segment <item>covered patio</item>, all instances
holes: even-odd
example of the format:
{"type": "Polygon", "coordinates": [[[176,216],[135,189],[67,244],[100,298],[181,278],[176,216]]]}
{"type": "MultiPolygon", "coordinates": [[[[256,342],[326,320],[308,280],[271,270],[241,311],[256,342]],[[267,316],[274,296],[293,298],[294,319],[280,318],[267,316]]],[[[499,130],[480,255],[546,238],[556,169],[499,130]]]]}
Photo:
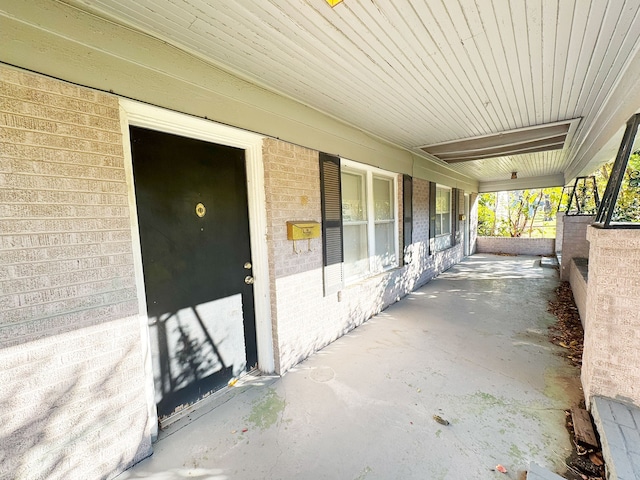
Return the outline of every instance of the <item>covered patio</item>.
{"type": "Polygon", "coordinates": [[[521,478],[532,462],[560,473],[572,447],[565,426],[565,410],[581,400],[579,372],[560,355],[562,349],[549,343],[547,328],[556,320],[546,309],[559,282],[556,269],[540,266],[539,257],[475,254],[289,371],[284,377],[248,377],[161,432],[153,456],[121,475],[120,479],[149,478],[153,479],[196,478],[213,480],[262,478],[445,479],[521,478]],[[499,463],[508,470],[506,476],[494,470],[499,463]]]}
{"type": "Polygon", "coordinates": [[[479,196],[486,192],[569,186],[626,150],[626,157],[640,148],[626,133],[640,125],[640,0],[245,0],[237,3],[220,0],[3,0],[0,8],[0,332],[0,478],[73,480],[126,478],[516,478],[534,463],[559,472],[570,445],[564,427],[564,410],[584,399],[601,433],[609,426],[626,466],[605,456],[610,480],[640,478],[640,278],[639,228],[608,228],[623,184],[640,212],[640,167],[617,168],[617,188],[607,189],[603,222],[565,217],[559,278],[580,286],[585,351],[582,374],[567,366],[547,339],[547,303],[559,281],[557,272],[528,257],[478,255],[479,196]],[[588,256],[588,272],[573,267],[588,256]],[[506,475],[492,471],[499,463],[509,470],[506,475]]]}

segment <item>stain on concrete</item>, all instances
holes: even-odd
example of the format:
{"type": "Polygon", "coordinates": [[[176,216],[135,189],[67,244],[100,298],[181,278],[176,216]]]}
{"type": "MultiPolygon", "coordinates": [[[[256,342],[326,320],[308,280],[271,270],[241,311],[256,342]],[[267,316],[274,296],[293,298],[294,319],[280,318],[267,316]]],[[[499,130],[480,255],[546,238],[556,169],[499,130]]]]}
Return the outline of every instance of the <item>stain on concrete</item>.
{"type": "Polygon", "coordinates": [[[276,424],[282,413],[286,405],[285,400],[278,396],[277,392],[272,388],[270,388],[261,400],[254,404],[247,420],[260,429],[265,430],[276,424]]]}
{"type": "Polygon", "coordinates": [[[371,467],[367,466],[362,470],[362,472],[353,480],[364,480],[368,475],[370,473],[373,471],[371,467]]]}
{"type": "Polygon", "coordinates": [[[579,402],[580,398],[580,390],[579,375],[571,365],[563,365],[556,367],[549,367],[545,369],[544,376],[545,385],[544,394],[547,398],[560,401],[566,405],[573,405],[579,402]]]}
{"type": "Polygon", "coordinates": [[[513,464],[523,465],[528,463],[524,452],[515,444],[511,444],[509,451],[511,462],[513,464]]]}
{"type": "Polygon", "coordinates": [[[327,382],[331,380],[335,377],[335,371],[330,367],[319,367],[312,370],[310,374],[310,379],[316,382],[321,383],[327,382]]]}
{"type": "Polygon", "coordinates": [[[437,467],[432,470],[431,474],[433,479],[436,480],[445,480],[449,471],[447,468],[443,467],[437,467]]]}

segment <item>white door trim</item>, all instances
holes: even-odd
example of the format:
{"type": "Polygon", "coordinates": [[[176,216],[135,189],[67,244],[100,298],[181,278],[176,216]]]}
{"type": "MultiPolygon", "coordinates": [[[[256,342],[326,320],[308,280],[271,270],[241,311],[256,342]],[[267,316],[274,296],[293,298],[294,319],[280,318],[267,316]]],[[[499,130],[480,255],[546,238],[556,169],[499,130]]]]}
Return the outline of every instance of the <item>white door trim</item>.
{"type": "Polygon", "coordinates": [[[134,260],[140,315],[146,320],[147,314],[146,301],[137,215],[129,132],[129,126],[132,125],[244,149],[246,153],[246,160],[249,218],[253,267],[256,333],[257,339],[258,367],[263,373],[274,373],[275,364],[272,334],[269,284],[268,255],[266,239],[267,226],[266,213],[266,204],[262,150],[263,137],[257,134],[199,118],[126,99],[120,97],[121,117],[125,165],[129,194],[129,201],[132,214],[131,223],[134,252],[134,260]]]}
{"type": "Polygon", "coordinates": [[[464,256],[470,256],[470,196],[468,193],[464,193],[464,213],[465,217],[464,226],[464,256]]]}

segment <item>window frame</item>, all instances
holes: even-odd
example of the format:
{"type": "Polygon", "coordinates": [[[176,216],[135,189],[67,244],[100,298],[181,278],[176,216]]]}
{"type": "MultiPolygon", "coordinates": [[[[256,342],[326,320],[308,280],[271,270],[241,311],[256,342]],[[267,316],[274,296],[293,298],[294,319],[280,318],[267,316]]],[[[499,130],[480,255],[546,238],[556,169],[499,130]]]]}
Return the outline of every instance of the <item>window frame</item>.
{"type": "MultiPolygon", "coordinates": [[[[398,267],[400,263],[399,250],[399,219],[400,207],[398,197],[398,174],[364,164],[341,158],[341,179],[343,173],[359,175],[364,176],[364,191],[366,210],[366,221],[348,222],[343,218],[342,224],[344,233],[346,226],[366,223],[367,239],[368,270],[364,273],[357,275],[347,276],[345,267],[344,281],[345,286],[398,267]],[[375,226],[382,224],[391,224],[393,229],[393,261],[385,266],[381,266],[376,254],[375,235],[375,226]],[[373,187],[374,179],[388,180],[390,185],[390,198],[393,203],[391,210],[394,219],[375,220],[375,212],[374,189],[373,187]]],[[[347,236],[343,234],[343,248],[347,236]]],[[[346,266],[346,259],[342,260],[346,266]]]]}
{"type": "Polygon", "coordinates": [[[436,193],[435,197],[436,203],[435,211],[436,215],[436,230],[434,231],[434,238],[440,238],[452,235],[452,212],[453,208],[452,201],[452,197],[453,189],[450,187],[444,185],[436,184],[436,193]],[[439,192],[448,191],[448,211],[438,213],[437,203],[438,205],[439,192]],[[442,217],[443,213],[448,213],[448,228],[446,233],[435,233],[437,231],[438,223],[440,223],[439,227],[441,232],[443,231],[442,226],[442,217]],[[437,222],[439,218],[440,222],[437,222]]]}

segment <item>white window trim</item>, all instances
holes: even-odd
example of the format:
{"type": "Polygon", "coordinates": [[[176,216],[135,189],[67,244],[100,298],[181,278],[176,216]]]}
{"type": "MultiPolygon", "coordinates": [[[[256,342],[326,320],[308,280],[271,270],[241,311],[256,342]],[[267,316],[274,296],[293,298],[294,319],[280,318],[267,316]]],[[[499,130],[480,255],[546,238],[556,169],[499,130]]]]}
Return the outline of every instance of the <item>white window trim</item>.
{"type": "MultiPolygon", "coordinates": [[[[453,188],[444,185],[436,184],[436,192],[438,189],[443,190],[447,190],[449,193],[449,229],[448,233],[435,234],[435,238],[439,238],[453,235],[452,234],[452,225],[453,221],[452,216],[452,200],[453,202],[452,193],[453,188]]],[[[436,213],[437,215],[437,208],[436,213]]],[[[436,198],[437,200],[437,195],[436,198]]]]}
{"type": "Polygon", "coordinates": [[[362,280],[399,267],[399,227],[398,222],[399,212],[398,187],[399,175],[395,173],[384,170],[364,164],[341,158],[341,175],[343,170],[347,172],[358,173],[366,173],[365,185],[365,189],[367,212],[367,236],[369,256],[369,272],[363,275],[344,278],[344,284],[348,286],[362,280]],[[391,180],[392,190],[391,195],[394,202],[394,216],[393,225],[394,235],[395,263],[379,270],[375,270],[376,263],[375,258],[375,208],[373,196],[373,179],[374,175],[391,180]]]}

